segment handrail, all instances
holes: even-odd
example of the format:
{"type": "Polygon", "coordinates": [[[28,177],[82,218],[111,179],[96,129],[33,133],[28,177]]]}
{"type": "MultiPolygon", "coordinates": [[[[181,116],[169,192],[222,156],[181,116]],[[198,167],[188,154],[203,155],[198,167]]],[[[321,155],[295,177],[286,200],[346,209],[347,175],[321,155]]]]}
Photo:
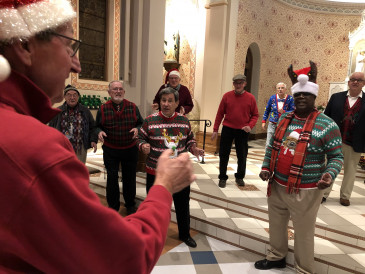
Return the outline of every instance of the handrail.
{"type": "MultiPolygon", "coordinates": [[[[206,128],[211,126],[212,125],[211,121],[206,119],[201,119],[203,120],[189,120],[191,123],[191,121],[196,122],[200,122],[204,121],[204,127],[203,144],[203,149],[205,152],[205,144],[206,132],[206,128]]],[[[204,154],[202,157],[202,159],[201,163],[204,164],[205,164],[204,158],[204,154]]]]}

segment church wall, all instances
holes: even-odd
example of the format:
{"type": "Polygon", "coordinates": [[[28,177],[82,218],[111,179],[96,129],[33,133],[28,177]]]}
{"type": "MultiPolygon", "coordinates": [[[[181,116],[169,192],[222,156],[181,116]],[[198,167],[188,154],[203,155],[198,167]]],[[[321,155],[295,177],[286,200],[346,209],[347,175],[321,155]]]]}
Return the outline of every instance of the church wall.
{"type": "Polygon", "coordinates": [[[361,20],[361,16],[329,14],[308,11],[295,8],[274,0],[270,1],[260,0],[240,0],[239,2],[234,71],[241,74],[244,70],[246,53],[250,44],[254,42],[259,45],[261,56],[261,63],[258,102],[260,118],[256,127],[256,132],[260,127],[263,111],[270,96],[275,93],[275,85],[279,82],[286,82],[290,91],[291,83],[286,71],[289,65],[293,64],[294,70],[309,66],[309,59],[317,63],[318,71],[317,82],[321,88],[315,105],[325,104],[328,100],[329,82],[335,82],[344,81],[347,75],[349,53],[348,44],[349,46],[348,36],[349,32],[357,28],[361,20]]]}

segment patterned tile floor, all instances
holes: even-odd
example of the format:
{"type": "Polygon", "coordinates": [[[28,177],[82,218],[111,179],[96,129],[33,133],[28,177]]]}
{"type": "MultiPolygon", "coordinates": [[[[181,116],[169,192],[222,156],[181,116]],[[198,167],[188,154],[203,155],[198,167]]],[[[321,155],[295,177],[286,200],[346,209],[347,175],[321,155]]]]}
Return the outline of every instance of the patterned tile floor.
{"type": "Polygon", "coordinates": [[[294,273],[294,271],[288,268],[281,270],[259,271],[255,269],[252,262],[253,262],[262,258],[258,255],[254,254],[212,238],[198,233],[194,238],[198,244],[197,248],[190,248],[184,244],[181,244],[172,249],[167,253],[161,256],[157,264],[151,274],[167,274],[208,273],[212,274],[225,273],[229,274],[248,273],[294,273]]]}
{"type": "MultiPolygon", "coordinates": [[[[187,273],[204,273],[208,271],[212,273],[261,273],[253,268],[252,262],[262,257],[267,248],[268,232],[266,190],[266,184],[258,178],[264,153],[264,140],[249,141],[250,146],[245,181],[246,187],[237,187],[234,182],[234,173],[236,169],[234,149],[232,151],[228,169],[229,180],[226,188],[222,189],[218,187],[219,158],[214,155],[206,155],[204,164],[199,163],[196,159],[192,157],[195,173],[198,179],[192,185],[190,206],[192,219],[191,227],[201,232],[194,237],[198,242],[198,249],[190,251],[203,253],[191,253],[184,244],[176,247],[161,257],[153,273],[179,273],[183,271],[187,273]],[[203,259],[208,263],[201,263],[203,259]]],[[[357,174],[357,178],[351,200],[351,206],[345,208],[339,204],[339,190],[342,177],[341,173],[336,180],[332,192],[326,202],[321,206],[318,214],[315,240],[316,266],[318,273],[365,273],[365,172],[359,169],[357,174]],[[345,270],[338,269],[343,266],[345,270]]],[[[105,175],[102,171],[90,176],[91,188],[100,195],[105,195],[105,175]]],[[[89,153],[87,166],[103,171],[102,150],[98,150],[97,154],[89,153]]],[[[145,196],[145,174],[137,173],[137,195],[141,201],[145,196]]],[[[294,231],[290,229],[288,233],[290,247],[293,248],[292,236],[294,231]]],[[[288,256],[289,265],[293,263],[293,258],[288,256]]],[[[291,271],[288,267],[285,271],[291,271]]]]}

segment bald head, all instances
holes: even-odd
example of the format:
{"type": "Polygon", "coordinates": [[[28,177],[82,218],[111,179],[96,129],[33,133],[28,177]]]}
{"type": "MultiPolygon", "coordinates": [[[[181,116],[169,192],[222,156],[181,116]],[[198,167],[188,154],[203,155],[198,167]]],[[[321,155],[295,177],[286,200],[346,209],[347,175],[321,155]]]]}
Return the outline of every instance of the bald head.
{"type": "Polygon", "coordinates": [[[365,76],[363,72],[354,72],[354,73],[350,75],[348,83],[350,95],[353,97],[354,97],[358,96],[361,92],[365,84],[365,76]]]}

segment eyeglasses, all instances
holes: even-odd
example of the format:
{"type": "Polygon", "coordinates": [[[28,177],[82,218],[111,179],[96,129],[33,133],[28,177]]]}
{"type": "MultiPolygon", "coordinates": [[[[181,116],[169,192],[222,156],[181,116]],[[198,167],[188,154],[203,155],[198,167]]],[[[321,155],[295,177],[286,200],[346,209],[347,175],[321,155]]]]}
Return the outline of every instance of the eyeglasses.
{"type": "Polygon", "coordinates": [[[348,80],[353,83],[356,82],[361,83],[365,81],[365,80],[361,79],[350,78],[352,79],[348,80]]]}
{"type": "Polygon", "coordinates": [[[71,52],[70,57],[74,57],[76,54],[82,42],[83,41],[79,40],[63,35],[60,34],[55,32],[50,32],[52,35],[64,38],[72,41],[72,42],[69,46],[72,50],[72,54],[71,52]]]}
{"type": "Polygon", "coordinates": [[[118,90],[122,91],[125,89],[121,87],[116,87],[111,89],[114,91],[118,91],[118,90]]]}

